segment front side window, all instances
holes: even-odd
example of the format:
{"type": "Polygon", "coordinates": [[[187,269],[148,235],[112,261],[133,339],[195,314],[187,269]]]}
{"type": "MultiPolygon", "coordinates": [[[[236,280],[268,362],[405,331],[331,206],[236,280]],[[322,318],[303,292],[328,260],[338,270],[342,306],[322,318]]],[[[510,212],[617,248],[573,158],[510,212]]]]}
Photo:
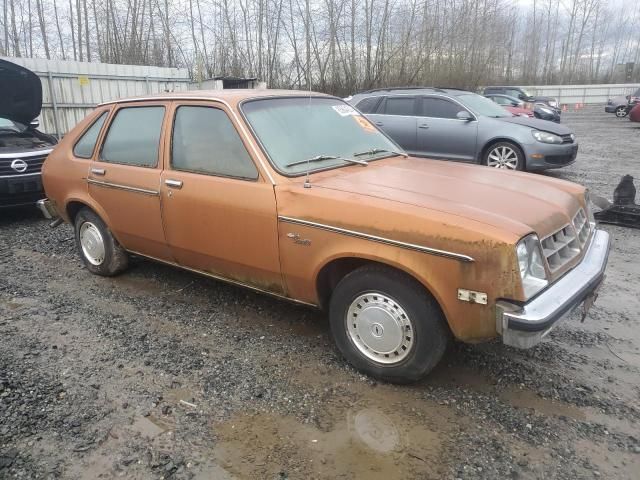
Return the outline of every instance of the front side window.
{"type": "Polygon", "coordinates": [[[189,106],[182,106],[177,109],[175,117],[173,131],[171,165],[173,169],[213,175],[226,176],[247,179],[257,179],[258,173],[254,164],[232,123],[225,112],[219,109],[211,107],[189,106]]]}
{"type": "Polygon", "coordinates": [[[157,166],[162,123],[165,110],[164,106],[150,106],[148,107],[127,107],[119,109],[110,126],[104,141],[100,157],[102,161],[114,163],[150,167],[157,166]]]}
{"type": "Polygon", "coordinates": [[[465,109],[455,103],[448,100],[439,98],[426,97],[422,99],[422,116],[435,118],[456,119],[457,113],[465,109]]]}
{"type": "Polygon", "coordinates": [[[395,97],[387,97],[385,105],[385,114],[390,115],[411,116],[415,115],[414,105],[415,105],[415,97],[397,96],[395,97]]]}
{"type": "Polygon", "coordinates": [[[107,113],[105,110],[84,133],[77,142],[74,147],[73,152],[74,156],[87,159],[92,158],[98,136],[107,117],[107,113]]]}
{"type": "Polygon", "coordinates": [[[492,97],[491,99],[495,102],[501,105],[510,105],[512,102],[506,98],[504,97],[492,97]]]}
{"type": "Polygon", "coordinates": [[[340,99],[328,97],[286,97],[282,98],[267,98],[245,102],[242,106],[242,111],[275,168],[286,175],[299,175],[305,172],[352,165],[347,159],[357,159],[363,161],[370,161],[390,156],[401,149],[384,135],[356,110],[340,99]]]}

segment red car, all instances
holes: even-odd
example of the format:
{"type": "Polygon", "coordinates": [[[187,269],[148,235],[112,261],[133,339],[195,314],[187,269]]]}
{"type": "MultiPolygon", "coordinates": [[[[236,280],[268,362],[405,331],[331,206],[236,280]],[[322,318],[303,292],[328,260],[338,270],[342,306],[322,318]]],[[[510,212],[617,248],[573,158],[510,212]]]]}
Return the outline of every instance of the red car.
{"type": "Polygon", "coordinates": [[[633,107],[629,114],[629,117],[632,122],[640,122],[640,103],[639,103],[634,107],[633,107]]]}

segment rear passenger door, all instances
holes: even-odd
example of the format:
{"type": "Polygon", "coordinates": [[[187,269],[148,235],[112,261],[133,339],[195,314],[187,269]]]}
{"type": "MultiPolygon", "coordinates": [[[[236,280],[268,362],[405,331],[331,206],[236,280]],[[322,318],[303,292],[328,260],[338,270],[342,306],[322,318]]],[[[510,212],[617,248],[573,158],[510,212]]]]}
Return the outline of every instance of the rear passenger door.
{"type": "Polygon", "coordinates": [[[420,115],[417,119],[418,147],[420,154],[424,156],[462,161],[475,161],[478,124],[477,120],[461,120],[456,117],[457,113],[461,111],[468,111],[458,103],[443,97],[435,97],[426,96],[420,98],[420,115]]]}
{"type": "Polygon", "coordinates": [[[102,214],[109,227],[126,249],[132,251],[163,260],[170,260],[170,252],[165,242],[160,209],[160,179],[162,147],[161,141],[165,115],[170,102],[119,104],[112,115],[96,160],[91,163],[87,179],[89,194],[103,210],[102,214]]]}
{"type": "Polygon", "coordinates": [[[273,184],[258,169],[234,123],[233,116],[226,106],[212,102],[185,102],[176,103],[172,112],[171,135],[167,135],[165,169],[162,174],[162,211],[165,234],[174,258],[180,265],[275,293],[284,293],[279,260],[276,205],[273,184]]]}
{"type": "Polygon", "coordinates": [[[374,113],[366,115],[369,119],[405,150],[410,153],[415,153],[417,148],[416,137],[416,97],[411,95],[395,95],[389,96],[382,100],[374,113]]]}

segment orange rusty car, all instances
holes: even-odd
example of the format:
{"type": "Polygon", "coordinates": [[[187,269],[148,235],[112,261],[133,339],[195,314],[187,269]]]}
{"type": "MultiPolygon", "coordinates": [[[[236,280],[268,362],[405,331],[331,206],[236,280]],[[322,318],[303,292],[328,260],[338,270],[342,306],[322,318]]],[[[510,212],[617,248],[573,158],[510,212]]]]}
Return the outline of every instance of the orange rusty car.
{"type": "Polygon", "coordinates": [[[77,249],[89,272],[110,277],[126,269],[129,255],[141,256],[300,303],[326,309],[337,348],[360,371],[391,382],[410,382],[424,376],[439,362],[450,339],[476,343],[500,337],[505,344],[527,349],[540,341],[558,321],[580,306],[588,310],[604,277],[609,249],[609,234],[596,228],[585,187],[548,177],[410,157],[351,106],[332,96],[294,91],[244,90],[176,93],[104,103],[66,135],[44,164],[43,180],[48,198],[39,204],[45,216],[74,224],[77,249]]]}

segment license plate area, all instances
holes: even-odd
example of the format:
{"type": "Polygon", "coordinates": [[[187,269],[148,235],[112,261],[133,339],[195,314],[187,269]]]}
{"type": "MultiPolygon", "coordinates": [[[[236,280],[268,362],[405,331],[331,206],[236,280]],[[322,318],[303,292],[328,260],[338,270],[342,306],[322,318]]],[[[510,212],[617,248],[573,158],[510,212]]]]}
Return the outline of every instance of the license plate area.
{"type": "Polygon", "coordinates": [[[33,193],[38,192],[42,190],[42,184],[41,180],[39,176],[34,176],[29,178],[16,178],[8,179],[7,188],[8,193],[17,195],[27,193],[33,193]]]}

